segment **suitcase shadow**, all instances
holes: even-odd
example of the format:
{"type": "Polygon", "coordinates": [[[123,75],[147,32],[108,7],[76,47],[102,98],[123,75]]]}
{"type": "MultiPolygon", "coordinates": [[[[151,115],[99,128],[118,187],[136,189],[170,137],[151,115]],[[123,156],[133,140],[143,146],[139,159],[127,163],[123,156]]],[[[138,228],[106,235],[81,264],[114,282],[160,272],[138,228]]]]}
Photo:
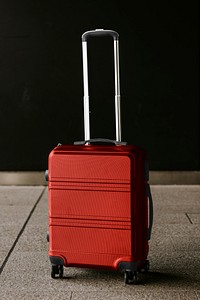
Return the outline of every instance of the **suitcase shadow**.
{"type": "MultiPolygon", "coordinates": [[[[185,286],[189,284],[195,284],[197,281],[190,277],[186,274],[176,274],[164,272],[148,271],[150,272],[142,272],[138,274],[138,280],[137,285],[155,285],[153,284],[164,286],[185,286]]],[[[71,273],[70,270],[68,275],[66,270],[62,279],[55,278],[61,280],[86,281],[91,283],[98,280],[99,283],[109,282],[117,282],[122,283],[124,274],[120,272],[104,270],[80,269],[74,269],[71,273]]]]}
{"type": "MultiPolygon", "coordinates": [[[[75,269],[68,269],[68,271],[66,267],[62,280],[85,280],[90,281],[99,279],[97,280],[99,281],[109,280],[121,280],[123,275],[119,272],[107,270],[91,269],[82,268],[84,269],[79,268],[75,269]]],[[[58,279],[60,278],[55,278],[58,279]]]]}
{"type": "Polygon", "coordinates": [[[141,279],[141,284],[154,284],[165,285],[172,286],[170,285],[177,286],[184,286],[184,287],[189,284],[194,283],[194,279],[190,278],[187,274],[178,274],[158,272],[153,272],[149,271],[148,273],[142,274],[141,279]]]}

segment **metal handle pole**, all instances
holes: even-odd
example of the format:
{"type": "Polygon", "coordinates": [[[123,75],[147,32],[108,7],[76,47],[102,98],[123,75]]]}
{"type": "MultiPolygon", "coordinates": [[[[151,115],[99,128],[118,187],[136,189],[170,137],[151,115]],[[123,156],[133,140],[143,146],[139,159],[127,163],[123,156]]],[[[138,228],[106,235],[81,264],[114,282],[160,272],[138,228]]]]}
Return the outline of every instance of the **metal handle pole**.
{"type": "Polygon", "coordinates": [[[90,127],[89,104],[89,100],[88,75],[88,68],[87,49],[87,43],[88,42],[84,41],[82,43],[83,65],[83,77],[84,91],[84,95],[83,99],[84,103],[84,126],[85,140],[89,140],[90,138],[90,127]]]}
{"type": "Polygon", "coordinates": [[[118,40],[114,40],[114,61],[115,79],[115,113],[116,131],[116,141],[121,141],[121,105],[120,84],[119,65],[119,42],[118,40]]]}

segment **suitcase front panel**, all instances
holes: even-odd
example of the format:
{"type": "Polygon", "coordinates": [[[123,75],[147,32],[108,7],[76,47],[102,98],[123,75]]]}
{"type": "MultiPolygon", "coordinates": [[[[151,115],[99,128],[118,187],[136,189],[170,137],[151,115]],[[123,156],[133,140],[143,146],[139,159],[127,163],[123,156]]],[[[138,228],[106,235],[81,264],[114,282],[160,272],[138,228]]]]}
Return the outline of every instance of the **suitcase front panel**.
{"type": "Polygon", "coordinates": [[[65,264],[68,266],[73,266],[104,267],[108,268],[117,269],[119,261],[122,261],[124,257],[131,257],[131,230],[125,229],[99,228],[97,223],[93,228],[91,224],[86,227],[82,226],[81,227],[73,226],[75,227],[67,226],[50,226],[50,236],[52,236],[52,241],[50,240],[51,245],[50,249],[49,254],[55,256],[59,255],[60,257],[61,253],[65,260],[65,264]]]}
{"type": "Polygon", "coordinates": [[[98,191],[86,190],[56,190],[52,189],[49,193],[49,214],[50,218],[74,218],[93,219],[97,218],[111,220],[126,220],[130,221],[131,216],[130,201],[130,192],[98,191]]]}
{"type": "Polygon", "coordinates": [[[65,152],[51,156],[50,162],[49,175],[49,181],[74,181],[83,182],[88,181],[92,182],[117,183],[117,182],[124,183],[130,183],[130,158],[124,155],[120,155],[120,153],[111,153],[109,156],[101,152],[97,154],[84,151],[82,154],[77,153],[75,154],[69,152],[65,152]]]}
{"type": "Polygon", "coordinates": [[[50,227],[50,236],[57,237],[56,239],[52,238],[51,244],[54,251],[58,251],[63,254],[68,252],[71,253],[90,253],[124,255],[130,255],[131,243],[131,237],[130,230],[115,229],[109,228],[98,228],[98,224],[93,227],[89,226],[76,227],[67,226],[69,227],[61,226],[56,226],[50,227]]]}

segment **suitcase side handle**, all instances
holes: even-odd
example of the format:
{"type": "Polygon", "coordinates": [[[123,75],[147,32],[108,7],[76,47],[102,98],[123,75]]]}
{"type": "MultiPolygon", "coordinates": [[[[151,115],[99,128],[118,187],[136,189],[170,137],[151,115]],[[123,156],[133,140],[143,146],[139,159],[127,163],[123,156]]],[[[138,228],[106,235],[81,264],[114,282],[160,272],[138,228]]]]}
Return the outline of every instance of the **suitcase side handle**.
{"type": "Polygon", "coordinates": [[[153,223],[153,201],[150,188],[150,186],[147,182],[146,191],[147,189],[147,195],[149,202],[149,226],[147,230],[147,235],[146,239],[149,240],[150,240],[151,236],[152,229],[153,223]]]}
{"type": "Polygon", "coordinates": [[[119,34],[115,31],[111,30],[97,29],[96,30],[86,31],[82,36],[82,40],[83,42],[88,41],[86,40],[90,37],[92,37],[97,36],[95,37],[104,36],[109,36],[113,37],[114,40],[119,40],[119,34]]]}
{"type": "Polygon", "coordinates": [[[83,99],[84,103],[84,136],[85,140],[90,140],[90,120],[89,99],[89,95],[88,72],[88,66],[87,43],[87,38],[95,36],[113,36],[114,56],[114,66],[115,88],[115,113],[116,135],[116,141],[121,142],[121,110],[120,103],[121,99],[120,92],[120,87],[119,64],[119,37],[118,33],[112,30],[97,29],[97,30],[88,31],[82,34],[82,48],[83,70],[83,83],[84,95],[83,99]]]}
{"type": "Polygon", "coordinates": [[[76,141],[75,140],[74,145],[84,145],[90,143],[88,144],[93,143],[100,143],[115,144],[116,146],[123,145],[123,146],[128,144],[126,143],[128,142],[124,142],[113,140],[102,138],[94,138],[96,139],[92,139],[84,141],[76,141]]]}

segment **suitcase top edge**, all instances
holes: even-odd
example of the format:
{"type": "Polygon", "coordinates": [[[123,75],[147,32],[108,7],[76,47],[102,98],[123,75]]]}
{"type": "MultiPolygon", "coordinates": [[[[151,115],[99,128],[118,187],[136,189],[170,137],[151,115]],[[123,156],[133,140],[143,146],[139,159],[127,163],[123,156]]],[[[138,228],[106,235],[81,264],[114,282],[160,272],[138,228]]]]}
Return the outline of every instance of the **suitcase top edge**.
{"type": "Polygon", "coordinates": [[[64,145],[59,144],[51,151],[56,152],[56,151],[61,152],[72,152],[100,152],[118,152],[125,153],[130,152],[130,153],[134,152],[137,153],[146,154],[146,151],[140,147],[132,145],[118,145],[116,146],[110,145],[70,145],[64,144],[64,145]]]}

